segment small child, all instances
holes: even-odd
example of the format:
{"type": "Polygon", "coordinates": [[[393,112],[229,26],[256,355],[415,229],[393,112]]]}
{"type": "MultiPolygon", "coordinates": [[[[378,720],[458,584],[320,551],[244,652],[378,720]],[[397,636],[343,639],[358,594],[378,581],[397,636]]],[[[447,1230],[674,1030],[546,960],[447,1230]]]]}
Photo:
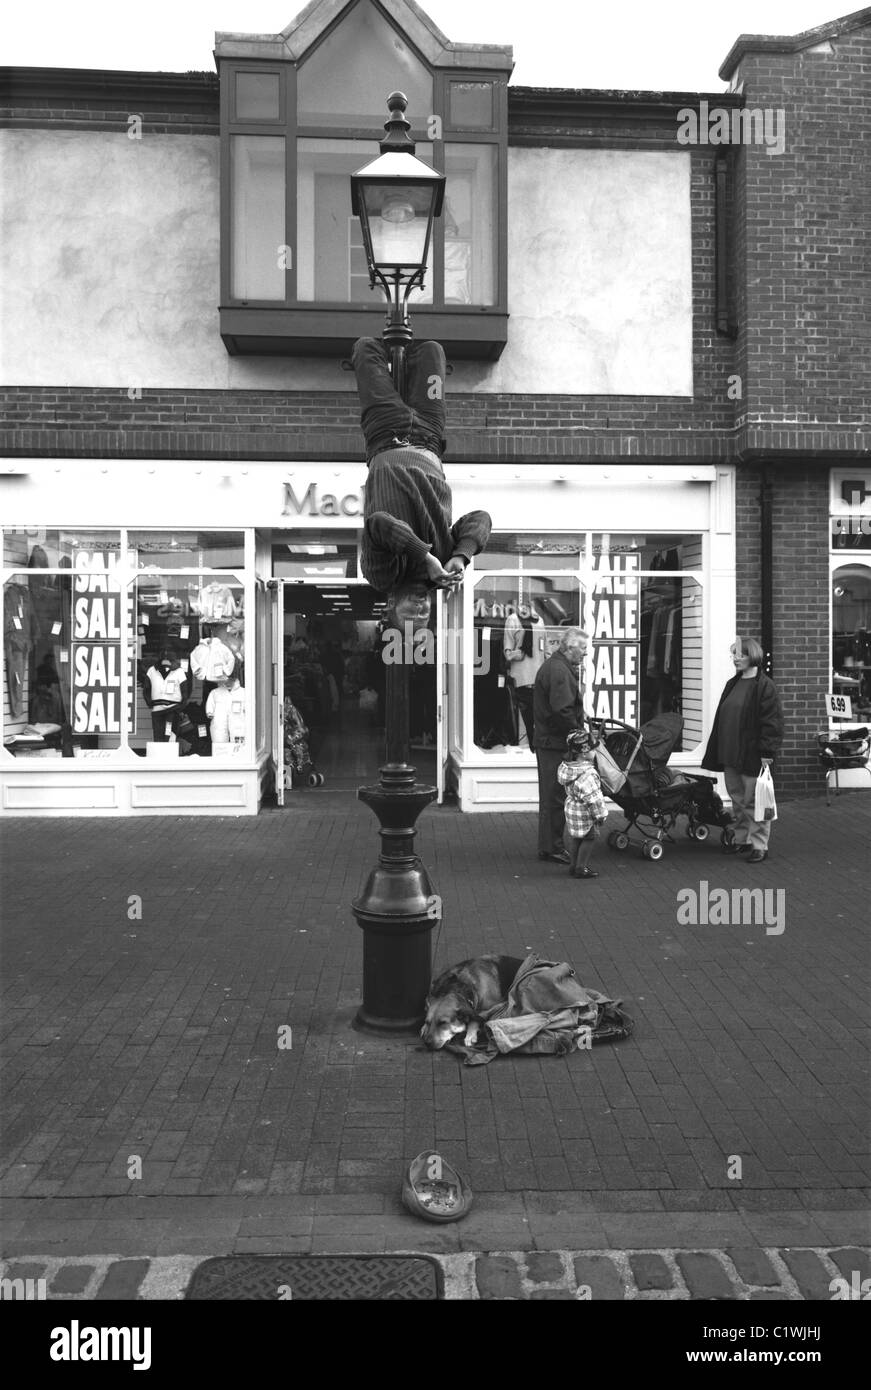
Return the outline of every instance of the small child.
{"type": "Polygon", "coordinates": [[[594,878],[599,873],[588,867],[595,841],[599,836],[599,825],[604,824],[607,814],[598,773],[593,762],[593,739],[585,729],[571,731],[566,740],[567,757],[558,767],[558,780],[566,789],[565,813],[566,817],[566,843],[570,856],[569,873],[575,878],[594,878]]]}

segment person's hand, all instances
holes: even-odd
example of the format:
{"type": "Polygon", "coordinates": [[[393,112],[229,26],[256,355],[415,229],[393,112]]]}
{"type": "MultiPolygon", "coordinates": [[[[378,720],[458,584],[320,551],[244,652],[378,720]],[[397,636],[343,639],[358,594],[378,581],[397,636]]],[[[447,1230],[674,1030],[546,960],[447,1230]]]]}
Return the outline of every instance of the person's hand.
{"type": "Polygon", "coordinates": [[[772,764],[775,759],[768,757],[762,757],[761,762],[763,766],[768,766],[772,764]]]}
{"type": "Polygon", "coordinates": [[[455,570],[452,571],[442,566],[441,562],[430,551],[425,558],[425,566],[429,582],[438,588],[447,589],[455,589],[462,581],[462,572],[458,575],[455,570]]]}
{"type": "Polygon", "coordinates": [[[445,567],[446,572],[457,577],[457,582],[462,583],[465,572],[466,566],[464,558],[458,555],[454,555],[448,561],[445,567]]]}

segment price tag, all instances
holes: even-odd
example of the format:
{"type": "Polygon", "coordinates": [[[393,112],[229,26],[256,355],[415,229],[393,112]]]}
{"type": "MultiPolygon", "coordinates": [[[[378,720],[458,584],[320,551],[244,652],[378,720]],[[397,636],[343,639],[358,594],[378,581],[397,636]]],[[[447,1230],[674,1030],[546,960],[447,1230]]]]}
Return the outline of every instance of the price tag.
{"type": "Polygon", "coordinates": [[[63,665],[69,662],[69,651],[64,649],[60,651],[60,660],[63,665]]]}
{"type": "Polygon", "coordinates": [[[189,636],[189,625],[182,625],[180,629],[180,640],[188,640],[189,636]]]}
{"type": "Polygon", "coordinates": [[[827,712],[831,718],[852,719],[852,702],[851,697],[841,694],[830,693],[825,697],[827,712]]]}
{"type": "Polygon", "coordinates": [[[18,631],[22,630],[22,622],[18,616],[13,615],[12,621],[14,626],[18,631]]]}
{"type": "Polygon", "coordinates": [[[60,634],[62,630],[62,626],[61,622],[57,621],[52,624],[51,633],[54,637],[60,634]]]}

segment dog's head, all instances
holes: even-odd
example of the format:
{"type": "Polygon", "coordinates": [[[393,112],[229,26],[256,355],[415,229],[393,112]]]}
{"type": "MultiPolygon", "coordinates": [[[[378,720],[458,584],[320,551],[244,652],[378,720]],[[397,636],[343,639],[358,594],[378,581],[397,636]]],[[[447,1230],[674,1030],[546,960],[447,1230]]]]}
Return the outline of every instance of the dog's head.
{"type": "Polygon", "coordinates": [[[476,1017],[473,1000],[456,988],[436,997],[429,995],[426,1001],[426,1014],[421,1036],[426,1046],[434,1050],[442,1048],[457,1034],[465,1033],[468,1026],[476,1017]]]}

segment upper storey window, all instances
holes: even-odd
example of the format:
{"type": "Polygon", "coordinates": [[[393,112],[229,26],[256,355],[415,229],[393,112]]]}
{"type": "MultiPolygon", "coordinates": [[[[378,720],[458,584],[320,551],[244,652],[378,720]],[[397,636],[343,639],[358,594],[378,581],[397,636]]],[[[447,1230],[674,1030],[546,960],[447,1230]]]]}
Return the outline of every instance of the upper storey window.
{"type": "Polygon", "coordinates": [[[321,24],[304,15],[276,37],[219,34],[216,52],[221,81],[222,141],[222,263],[221,332],[230,352],[341,353],[360,333],[375,332],[384,310],[380,295],[370,290],[359,222],[351,213],[350,174],[378,155],[389,91],[406,93],[417,156],[446,174],[445,212],[435,225],[425,290],[412,297],[416,313],[426,317],[417,334],[440,338],[453,356],[497,357],[506,341],[506,257],[507,80],[510,69],[510,49],[450,46],[417,9],[406,7],[407,33],[400,30],[374,0],[331,6],[332,20],[321,24]]]}

